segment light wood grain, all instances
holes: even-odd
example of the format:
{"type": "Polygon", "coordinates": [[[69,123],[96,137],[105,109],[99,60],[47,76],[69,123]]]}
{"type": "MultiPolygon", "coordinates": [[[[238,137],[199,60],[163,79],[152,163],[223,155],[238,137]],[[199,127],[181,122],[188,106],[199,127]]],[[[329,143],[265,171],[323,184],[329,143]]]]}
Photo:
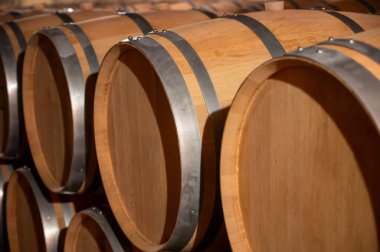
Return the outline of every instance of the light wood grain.
{"type": "MultiPolygon", "coordinates": [[[[0,90],[3,103],[8,103],[3,106],[5,111],[3,111],[2,116],[3,119],[0,126],[3,130],[0,132],[2,141],[0,149],[1,153],[6,147],[6,158],[15,158],[23,151],[22,146],[27,145],[24,130],[22,123],[22,109],[17,106],[22,106],[18,96],[13,96],[7,97],[7,93],[22,93],[17,91],[17,87],[13,87],[14,83],[7,83],[7,80],[12,80],[15,78],[19,78],[19,83],[21,83],[23,57],[24,49],[20,48],[16,35],[11,28],[11,26],[5,23],[0,23],[11,43],[9,50],[9,53],[13,53],[18,65],[17,69],[9,69],[9,71],[5,71],[4,68],[16,68],[16,65],[9,65],[5,66],[1,63],[0,78],[5,88],[0,90]],[[17,76],[5,76],[6,73],[12,73],[13,71],[17,72],[17,76]],[[10,152],[10,145],[16,146],[10,152]],[[9,141],[15,141],[18,143],[12,143],[9,141]],[[12,107],[8,109],[10,103],[12,107]],[[10,127],[10,122],[12,126],[10,127]]],[[[19,27],[21,34],[18,35],[24,38],[27,42],[32,34],[43,27],[54,25],[62,24],[62,20],[51,11],[50,13],[36,12],[40,15],[35,15],[15,20],[13,25],[19,27]]],[[[83,11],[81,12],[67,13],[74,21],[78,21],[106,15],[109,15],[115,12],[109,11],[83,11]]],[[[3,61],[13,60],[13,58],[9,59],[4,59],[9,55],[2,55],[3,61]]],[[[9,46],[3,44],[0,47],[9,46]]]]}
{"type": "MultiPolygon", "coordinates": [[[[140,85],[141,92],[143,87],[150,86],[153,92],[160,83],[144,81],[153,69],[148,66],[139,72],[133,72],[129,70],[132,64],[119,59],[128,58],[136,64],[141,64],[134,55],[139,48],[126,44],[121,44],[113,47],[104,60],[99,75],[96,89],[94,114],[96,144],[101,173],[107,195],[112,198],[110,204],[123,230],[132,242],[144,250],[155,250],[160,244],[147,229],[154,227],[164,229],[142,213],[147,211],[144,206],[132,205],[123,199],[130,197],[129,192],[146,183],[150,186],[164,188],[168,186],[163,179],[151,180],[140,175],[146,172],[156,177],[159,170],[168,170],[170,166],[162,167],[162,161],[154,163],[148,158],[153,151],[169,150],[174,145],[167,145],[163,140],[163,132],[147,122],[157,120],[169,112],[153,113],[136,113],[135,106],[142,110],[148,108],[153,112],[156,108],[154,96],[150,98],[147,91],[136,94],[136,85],[140,85]],[[130,105],[115,107],[114,103],[120,101],[130,105]],[[132,139],[129,135],[129,131],[136,132],[132,139]],[[152,144],[147,137],[154,139],[152,144]],[[135,178],[131,183],[130,176],[135,178]],[[145,229],[140,225],[147,225],[145,229]],[[135,211],[141,214],[134,215],[135,211]],[[157,142],[161,138],[162,143],[157,142]],[[155,241],[154,245],[149,243],[155,241]]],[[[240,85],[253,69],[270,58],[270,54],[255,34],[239,22],[222,18],[176,28],[172,30],[190,43],[203,62],[212,80],[221,108],[217,113],[223,117],[240,85]]],[[[194,74],[185,58],[170,41],[157,35],[149,35],[167,50],[178,67],[185,81],[197,114],[197,121],[202,139],[202,201],[198,228],[186,249],[192,249],[203,239],[214,212],[214,200],[218,197],[217,188],[217,169],[215,161],[214,144],[211,132],[212,127],[205,102],[194,74]]],[[[346,36],[353,32],[340,21],[328,14],[318,11],[277,11],[247,14],[265,25],[276,37],[287,51],[293,50],[300,46],[307,46],[326,39],[330,36],[346,36]]],[[[379,25],[379,17],[360,14],[343,13],[356,21],[367,30],[379,25]]],[[[165,194],[151,194],[140,187],[139,192],[143,197],[165,202],[165,194]]],[[[175,131],[166,128],[167,135],[172,134],[172,139],[182,129],[178,124],[175,131]]],[[[150,209],[152,215],[164,216],[163,212],[150,209]]],[[[170,152],[172,156],[178,157],[178,150],[174,147],[175,152],[170,152]]],[[[165,158],[165,162],[171,159],[165,158]]],[[[182,167],[176,167],[179,171],[182,167]]]]}
{"type": "MultiPolygon", "coordinates": [[[[379,167],[380,160],[377,151],[380,145],[379,125],[375,125],[369,113],[363,106],[358,97],[345,87],[327,67],[318,65],[310,61],[287,57],[267,63],[251,73],[240,89],[231,107],[225,127],[223,141],[221,165],[221,179],[223,206],[229,237],[235,251],[379,251],[379,203],[380,188],[377,182],[380,176],[379,167]]],[[[335,46],[325,46],[352,58],[364,67],[378,79],[380,84],[380,65],[369,58],[353,50],[335,46]]],[[[375,29],[351,37],[356,40],[363,41],[380,49],[380,29],[375,29]]]]}
{"type": "MultiPolygon", "coordinates": [[[[7,200],[6,204],[7,212],[7,228],[10,247],[11,251],[35,251],[37,252],[46,250],[46,242],[44,235],[44,230],[42,224],[41,215],[44,211],[44,209],[40,209],[37,204],[36,197],[33,193],[28,182],[24,177],[20,176],[16,172],[12,176],[9,183],[7,194],[7,200]]],[[[58,239],[58,233],[56,237],[52,234],[48,234],[54,239],[58,239]]],[[[61,230],[68,225],[59,227],[61,230]]],[[[57,218],[57,216],[49,216],[52,218],[57,218]]],[[[59,204],[59,202],[53,204],[59,204]]]]}
{"type": "Polygon", "coordinates": [[[69,233],[70,236],[67,236],[65,243],[65,251],[88,251],[109,252],[113,251],[111,246],[107,238],[100,227],[90,218],[83,216],[82,219],[78,225],[77,228],[73,234],[69,233]]]}
{"type": "Polygon", "coordinates": [[[65,236],[65,230],[68,226],[75,213],[94,205],[104,206],[105,202],[104,198],[101,194],[97,194],[78,196],[61,196],[51,193],[44,187],[40,185],[40,181],[34,178],[28,171],[29,179],[25,176],[25,171],[21,170],[16,170],[12,175],[9,181],[6,197],[6,219],[10,250],[18,252],[29,251],[50,251],[54,244],[61,250],[65,236]]]}
{"type": "MultiPolygon", "coordinates": [[[[71,158],[73,154],[73,141],[72,132],[73,128],[72,113],[76,108],[71,108],[69,102],[73,98],[68,95],[68,84],[61,66],[61,60],[51,41],[40,34],[36,33],[29,42],[25,58],[25,64],[23,80],[24,98],[24,105],[26,128],[33,156],[38,170],[45,184],[53,191],[59,191],[65,183],[71,167],[71,158]]],[[[87,22],[81,22],[77,23],[86,34],[90,41],[100,62],[110,47],[119,41],[131,35],[141,34],[141,30],[129,17],[121,15],[112,15],[91,20],[87,22]]],[[[91,73],[87,57],[74,33],[68,28],[61,25],[60,29],[66,34],[78,57],[84,78],[82,83],[74,83],[86,87],[85,98],[85,121],[87,134],[85,137],[88,142],[88,160],[86,180],[80,191],[84,191],[90,186],[97,167],[92,125],[93,99],[96,77],[91,73]]],[[[198,11],[160,11],[141,14],[154,28],[166,28],[209,19],[206,15],[198,11]]],[[[153,232],[160,236],[159,232],[153,232]]],[[[73,73],[64,73],[68,75],[73,73]]]]}

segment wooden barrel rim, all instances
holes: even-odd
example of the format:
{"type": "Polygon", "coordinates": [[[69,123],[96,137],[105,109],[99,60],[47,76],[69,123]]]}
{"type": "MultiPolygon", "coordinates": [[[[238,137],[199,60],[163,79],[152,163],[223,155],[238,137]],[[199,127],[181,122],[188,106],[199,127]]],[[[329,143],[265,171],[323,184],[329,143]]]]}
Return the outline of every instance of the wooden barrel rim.
{"type": "MultiPolygon", "coordinates": [[[[131,241],[137,246],[144,250],[180,250],[190,241],[197,225],[197,221],[199,212],[200,180],[200,166],[194,164],[200,164],[200,139],[198,126],[196,122],[195,111],[185,84],[183,78],[171,57],[158,43],[148,37],[138,39],[131,39],[121,44],[124,50],[136,50],[147,58],[152,67],[157,73],[162,83],[173,83],[163,87],[169,95],[166,98],[173,108],[172,115],[177,124],[186,126],[187,132],[181,135],[177,135],[181,160],[181,166],[185,168],[181,170],[181,188],[187,188],[186,191],[182,190],[179,209],[175,226],[171,236],[167,241],[162,244],[152,244],[139,232],[121,224],[121,227],[131,241]],[[162,63],[159,57],[165,57],[173,67],[169,68],[164,68],[160,67],[162,63]],[[199,143],[192,146],[185,146],[188,141],[199,143]],[[183,83],[181,86],[176,83],[183,83]],[[150,49],[155,47],[155,51],[150,49]],[[183,157],[187,157],[185,161],[183,157]]],[[[116,218],[124,218],[129,215],[124,208],[120,208],[116,203],[120,198],[120,192],[114,184],[116,174],[111,169],[107,171],[106,166],[99,164],[101,175],[105,184],[111,183],[105,187],[107,195],[110,199],[110,203],[116,218]],[[107,191],[108,187],[112,191],[107,191]],[[116,201],[112,201],[114,197],[116,201]]],[[[96,139],[97,147],[102,146],[100,150],[105,159],[112,160],[109,146],[100,144],[105,140],[96,135],[96,139]]],[[[107,54],[117,58],[120,52],[118,46],[114,46],[107,54]]],[[[96,119],[98,113],[95,113],[95,121],[99,127],[107,127],[105,122],[96,119]]],[[[103,104],[98,103],[94,105],[107,114],[106,105],[103,108],[103,104]]],[[[97,87],[95,96],[99,96],[103,89],[97,87]]],[[[109,101],[103,101],[107,105],[109,101]]],[[[99,159],[100,164],[102,160],[103,159],[99,159]]]]}
{"type": "MultiPolygon", "coordinates": [[[[376,78],[363,67],[351,59],[343,55],[337,51],[316,46],[305,49],[301,49],[288,55],[298,58],[304,58],[305,61],[311,60],[317,64],[322,68],[326,68],[326,65],[340,81],[357,99],[364,108],[376,127],[380,134],[380,116],[377,103],[380,92],[380,87],[376,78]],[[349,72],[351,70],[342,65],[339,65],[339,60],[355,64],[360,74],[356,72],[349,72]],[[366,83],[365,88],[361,88],[359,83],[365,79],[366,83]],[[330,62],[331,58],[337,59],[336,61],[330,62]]],[[[358,41],[358,46],[367,46],[368,54],[364,53],[367,57],[379,60],[380,50],[373,47],[371,48],[367,45],[358,41]]],[[[349,45],[351,44],[353,49],[355,48],[355,41],[351,39],[343,40],[339,40],[334,44],[334,39],[330,39],[326,44],[340,45],[338,41],[345,41],[342,43],[349,45]]],[[[358,50],[363,54],[363,50],[358,50]]],[[[322,45],[325,43],[319,43],[322,45]]]]}
{"type": "MultiPolygon", "coordinates": [[[[14,198],[12,194],[17,181],[18,177],[22,177],[24,179],[28,182],[28,186],[31,190],[34,197],[33,199],[29,199],[35,201],[40,211],[39,221],[41,222],[44,232],[44,238],[47,251],[54,251],[58,250],[58,237],[60,233],[59,225],[57,219],[54,218],[55,214],[54,208],[51,202],[48,201],[39,187],[30,170],[30,168],[20,168],[14,172],[9,182],[9,186],[7,198],[7,215],[13,216],[16,212],[14,208],[15,206],[12,201],[14,198]]],[[[70,219],[72,214],[68,207],[67,209],[65,204],[63,202],[63,212],[66,224],[70,219]]],[[[16,223],[12,223],[8,222],[8,231],[11,227],[13,230],[17,230],[16,223]]],[[[12,244],[13,239],[9,239],[10,241],[10,246],[12,249],[12,244]]],[[[13,245],[13,246],[18,247],[17,245],[13,245]]]]}
{"type": "MultiPolygon", "coordinates": [[[[109,154],[111,151],[109,146],[108,139],[106,141],[104,136],[95,136],[96,138],[97,149],[98,153],[101,153],[102,158],[99,158],[101,174],[104,182],[106,190],[110,198],[116,199],[116,201],[120,199],[120,195],[115,194],[115,188],[117,188],[113,183],[108,181],[115,181],[115,175],[109,164],[113,163],[111,155],[109,154]],[[111,185],[113,186],[106,186],[111,185]]],[[[111,49],[111,50],[108,54],[109,59],[108,64],[112,57],[115,59],[123,53],[123,51],[136,50],[143,54],[154,68],[155,68],[159,75],[160,68],[154,66],[155,63],[159,65],[159,60],[156,60],[153,52],[149,56],[149,51],[145,51],[144,47],[156,48],[154,40],[149,37],[144,37],[140,38],[139,37],[135,38],[131,38],[115,48],[111,49]],[[121,51],[121,52],[118,56],[117,54],[121,51]]],[[[122,224],[121,224],[124,231],[130,239],[135,244],[141,248],[146,249],[152,247],[143,247],[148,245],[142,243],[143,237],[142,239],[140,234],[134,231],[122,224]]],[[[109,102],[110,101],[103,97],[108,95],[100,95],[99,91],[102,92],[109,87],[104,86],[100,87],[98,85],[97,88],[98,96],[105,100],[100,104],[96,104],[95,111],[100,115],[107,115],[107,107],[109,102]]],[[[120,206],[113,205],[113,200],[109,200],[111,201],[111,206],[113,209],[117,218],[121,219],[128,215],[125,209],[120,208],[120,206]]],[[[97,123],[98,130],[102,135],[106,133],[108,128],[105,124],[107,123],[101,121],[100,116],[95,115],[95,122],[97,123]],[[96,117],[100,117],[98,120],[96,117]]],[[[110,63],[109,71],[112,71],[113,69],[112,63],[110,63]]],[[[158,34],[167,37],[169,36],[163,32],[158,34]]],[[[234,17],[242,17],[238,15],[232,15],[231,18],[238,19],[234,17]]],[[[168,92],[166,92],[169,100],[171,98],[171,94],[168,92]]],[[[102,81],[109,84],[108,79],[102,81]]],[[[280,46],[278,51],[282,51],[280,46]]],[[[192,142],[193,143],[198,145],[198,143],[192,142]]],[[[108,73],[104,75],[109,76],[108,73]]],[[[192,169],[196,170],[193,166],[192,169]]],[[[277,53],[278,56],[281,53],[277,53]]],[[[162,83],[166,83],[163,80],[162,83]]],[[[176,125],[182,125],[181,123],[176,125]]],[[[167,34],[171,32],[166,32],[167,34]]],[[[162,77],[160,76],[160,77],[162,81],[162,77]]],[[[116,193],[120,194],[119,192],[116,193]]]]}
{"type": "Polygon", "coordinates": [[[242,211],[239,199],[231,196],[234,195],[239,195],[238,178],[237,174],[239,160],[234,156],[238,151],[236,148],[240,143],[242,136],[241,129],[244,122],[247,109],[251,104],[253,99],[242,99],[239,97],[254,97],[256,92],[260,91],[263,82],[277,72],[294,67],[315,67],[337,80],[342,87],[348,91],[358,102],[363,109],[376,130],[380,135],[380,113],[378,99],[380,95],[380,89],[379,80],[361,65],[354,60],[337,51],[327,48],[318,45],[336,45],[350,48],[361,53],[379,63],[380,50],[364,43],[350,39],[339,39],[329,38],[327,41],[315,46],[307,48],[301,48],[282,57],[271,60],[257,68],[254,72],[254,89],[248,85],[242,85],[234,99],[227,118],[226,125],[229,125],[224,134],[222,149],[221,172],[221,186],[223,210],[225,215],[227,228],[229,230],[228,235],[234,250],[243,251],[254,251],[245,234],[242,211]],[[349,63],[354,65],[357,71],[352,71],[339,62],[349,63]],[[364,78],[366,86],[361,85],[364,78]],[[230,220],[233,215],[236,218],[230,220]]]}
{"type": "MultiPolygon", "coordinates": [[[[21,128],[20,120],[22,120],[19,116],[20,107],[18,100],[18,82],[17,77],[18,59],[18,55],[15,55],[10,41],[7,34],[4,29],[0,26],[0,59],[2,62],[3,71],[5,76],[7,93],[9,103],[8,110],[8,120],[7,131],[4,135],[8,138],[4,141],[4,146],[0,155],[0,159],[5,160],[11,160],[16,158],[19,156],[20,146],[20,126],[21,128]]],[[[2,24],[6,25],[10,28],[17,40],[21,53],[25,51],[26,45],[26,40],[24,35],[17,22],[13,21],[7,21],[2,24]]],[[[60,12],[54,13],[47,13],[39,15],[22,18],[21,20],[25,21],[25,20],[37,18],[45,16],[57,15],[64,22],[73,22],[68,13],[60,12]]]]}
{"type": "Polygon", "coordinates": [[[13,169],[11,165],[4,165],[5,167],[0,167],[0,245],[0,249],[3,244],[4,246],[4,234],[7,231],[2,229],[4,228],[5,230],[5,222],[4,222],[6,206],[6,189],[5,187],[9,180],[9,176],[3,176],[5,175],[2,170],[6,167],[8,174],[6,175],[10,175],[12,173],[13,169]]]}
{"type": "MultiPolygon", "coordinates": [[[[42,179],[49,189],[57,193],[64,192],[75,192],[81,189],[85,180],[86,170],[85,134],[85,129],[83,120],[77,120],[84,117],[84,94],[85,90],[84,86],[74,84],[83,82],[84,78],[77,55],[68,38],[63,31],[58,28],[53,28],[41,31],[30,39],[30,43],[34,43],[42,36],[54,45],[60,44],[60,47],[55,46],[57,51],[55,56],[63,58],[61,62],[63,70],[71,73],[66,79],[68,94],[70,101],[70,107],[68,112],[72,115],[72,125],[71,134],[72,148],[69,163],[70,171],[63,186],[54,176],[50,170],[55,168],[48,166],[39,137],[33,134],[27,134],[30,139],[32,153],[41,153],[38,155],[32,155],[39,158],[35,160],[42,179]],[[70,57],[63,57],[63,55],[70,55],[70,57]]],[[[24,100],[24,114],[32,119],[27,128],[27,133],[29,127],[31,131],[37,131],[37,123],[35,119],[34,102],[34,97],[29,97],[24,100]],[[32,100],[27,104],[28,99],[32,100]]],[[[31,88],[24,86],[24,88],[31,88]]]]}
{"type": "Polygon", "coordinates": [[[123,238],[122,234],[118,233],[115,233],[115,226],[113,226],[118,224],[113,222],[108,213],[103,212],[102,210],[96,207],[93,207],[77,213],[71,221],[66,234],[65,251],[75,251],[76,245],[77,240],[74,240],[80,231],[80,227],[84,218],[85,218],[93,222],[100,228],[107,240],[113,251],[124,251],[130,245],[127,241],[125,237],[123,238]]]}
{"type": "MultiPolygon", "coordinates": [[[[72,157],[69,163],[68,175],[65,183],[60,183],[50,174],[43,174],[41,170],[48,170],[48,166],[44,160],[36,160],[37,166],[43,180],[51,191],[62,193],[74,193],[85,190],[86,174],[89,171],[86,169],[87,151],[83,151],[85,148],[85,142],[86,138],[85,125],[82,114],[84,114],[85,104],[84,100],[85,94],[85,81],[78,57],[68,38],[59,26],[49,29],[41,30],[38,34],[47,38],[54,46],[57,51],[56,56],[59,57],[66,75],[66,84],[68,88],[71,105],[71,110],[76,112],[72,113],[73,131],[72,157]],[[70,52],[71,63],[66,59],[66,52],[70,52]],[[81,99],[73,98],[75,97],[81,97],[81,99]]],[[[80,26],[73,23],[64,24],[64,28],[69,28],[74,34],[86,56],[91,73],[96,73],[99,68],[99,63],[95,52],[90,40],[80,26]]],[[[148,33],[154,29],[149,23],[143,16],[137,13],[128,13],[120,11],[117,15],[126,16],[138,26],[143,33],[148,33]]],[[[36,148],[35,153],[39,152],[43,154],[40,144],[36,138],[30,134],[30,136],[35,144],[31,144],[32,150],[36,148]]],[[[30,114],[35,113],[29,109],[29,105],[25,105],[25,109],[30,114]]],[[[34,124],[28,124],[27,128],[37,128],[34,124]]],[[[58,12],[55,14],[61,17],[62,13],[58,12]]],[[[31,41],[36,40],[32,36],[31,41]]],[[[34,99],[29,97],[26,99],[34,99]]]]}

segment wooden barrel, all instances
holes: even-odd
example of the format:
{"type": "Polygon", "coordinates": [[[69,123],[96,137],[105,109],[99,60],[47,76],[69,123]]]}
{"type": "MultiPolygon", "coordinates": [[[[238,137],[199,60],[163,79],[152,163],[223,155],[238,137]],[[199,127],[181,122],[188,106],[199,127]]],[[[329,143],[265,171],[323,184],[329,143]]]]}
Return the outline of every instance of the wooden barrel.
{"type": "Polygon", "coordinates": [[[380,29],[375,29],[343,39],[331,38],[315,46],[292,52],[286,56],[270,61],[252,72],[243,83],[231,106],[224,130],[221,159],[221,184],[223,207],[229,236],[233,249],[239,251],[380,251],[380,183],[380,156],[378,152],[380,148],[380,35],[380,29]]]}
{"type": "Polygon", "coordinates": [[[274,56],[279,56],[302,45],[309,45],[325,40],[329,35],[342,36],[379,26],[380,16],[351,13],[288,10],[286,11],[260,12],[244,15],[229,15],[221,18],[176,28],[170,31],[160,31],[140,38],[136,37],[114,46],[104,58],[97,80],[94,107],[94,122],[96,149],[105,190],[116,218],[131,242],[143,250],[178,250],[187,245],[189,249],[204,237],[214,211],[218,210],[218,171],[219,149],[224,122],[224,115],[241,83],[255,67],[274,56]]]}
{"type": "Polygon", "coordinates": [[[62,235],[61,231],[67,227],[75,213],[73,202],[63,202],[56,196],[39,187],[30,170],[22,168],[14,172],[9,182],[6,203],[7,227],[10,251],[58,251],[59,244],[59,240],[62,235]]]}
{"type": "Polygon", "coordinates": [[[285,0],[285,9],[307,9],[326,10],[345,11],[349,12],[370,13],[377,13],[379,10],[379,4],[376,5],[367,0],[285,0]]]}
{"type": "Polygon", "coordinates": [[[5,207],[6,195],[8,183],[8,181],[13,171],[13,169],[11,165],[7,165],[1,164],[0,167],[0,250],[3,251],[8,251],[8,242],[6,228],[6,222],[5,207]]]}
{"type": "Polygon", "coordinates": [[[86,251],[101,252],[124,251],[138,251],[126,238],[118,226],[116,221],[109,210],[100,209],[96,207],[92,207],[76,214],[70,223],[66,233],[64,251],[69,252],[79,252],[86,251]]]}
{"type": "Polygon", "coordinates": [[[95,149],[92,126],[93,122],[93,103],[96,75],[101,61],[109,48],[116,43],[129,36],[150,32],[155,27],[159,28],[172,27],[209,19],[208,15],[200,11],[163,11],[140,14],[132,14],[126,13],[79,23],[75,25],[68,25],[40,31],[31,38],[26,51],[23,81],[23,100],[27,134],[33,158],[42,179],[49,189],[55,192],[83,192],[91,184],[93,175],[97,168],[95,149]],[[67,52],[71,53],[71,57],[67,58],[67,52]]]}
{"type": "Polygon", "coordinates": [[[86,11],[67,13],[58,12],[56,13],[49,13],[17,20],[5,22],[0,25],[0,96],[1,100],[0,109],[0,159],[4,160],[18,158],[20,147],[22,140],[22,126],[23,122],[21,117],[22,113],[18,98],[18,87],[21,75],[23,53],[26,46],[26,41],[30,38],[33,33],[44,26],[57,25],[64,22],[79,21],[112,14],[115,13],[112,11],[92,11],[86,11]]]}

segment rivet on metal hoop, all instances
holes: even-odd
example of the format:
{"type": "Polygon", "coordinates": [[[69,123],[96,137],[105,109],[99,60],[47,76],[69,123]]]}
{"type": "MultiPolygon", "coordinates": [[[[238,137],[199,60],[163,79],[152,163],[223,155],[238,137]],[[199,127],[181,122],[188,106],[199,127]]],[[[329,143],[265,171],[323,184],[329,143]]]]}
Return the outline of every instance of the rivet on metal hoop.
{"type": "Polygon", "coordinates": [[[324,53],[323,52],[323,50],[321,49],[317,49],[317,53],[320,54],[324,53]]]}
{"type": "Polygon", "coordinates": [[[354,44],[356,42],[352,39],[350,39],[349,42],[350,44],[354,44]]]}
{"type": "Polygon", "coordinates": [[[334,41],[334,37],[330,37],[329,36],[328,41],[334,41]]]}
{"type": "Polygon", "coordinates": [[[301,52],[305,49],[303,47],[299,47],[298,46],[297,51],[301,52]]]}

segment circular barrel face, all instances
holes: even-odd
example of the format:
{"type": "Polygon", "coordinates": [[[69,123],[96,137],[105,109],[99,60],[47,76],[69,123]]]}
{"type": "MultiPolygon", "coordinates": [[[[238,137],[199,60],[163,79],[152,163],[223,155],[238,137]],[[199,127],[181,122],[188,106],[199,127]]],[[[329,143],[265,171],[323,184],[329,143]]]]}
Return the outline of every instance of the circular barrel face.
{"type": "Polygon", "coordinates": [[[72,152],[72,120],[72,113],[69,92],[66,82],[65,74],[58,55],[52,43],[45,36],[40,36],[30,43],[30,50],[35,50],[31,62],[26,62],[38,67],[31,68],[31,72],[25,74],[25,78],[29,85],[26,87],[24,103],[28,105],[24,108],[25,116],[28,122],[28,137],[34,159],[42,178],[49,188],[54,189],[65,183],[69,175],[72,152]]]}
{"type": "Polygon", "coordinates": [[[72,251],[76,251],[80,252],[86,250],[102,252],[105,251],[136,251],[123,234],[114,218],[107,208],[105,212],[96,207],[90,207],[92,208],[77,213],[71,221],[66,233],[64,249],[68,252],[72,251]]]}
{"type": "Polygon", "coordinates": [[[95,251],[102,252],[113,252],[112,248],[104,232],[95,221],[94,221],[89,217],[82,216],[80,226],[78,226],[73,235],[75,241],[73,241],[76,245],[70,244],[71,251],[83,251],[87,250],[97,252],[95,251]]]}
{"type": "MultiPolygon", "coordinates": [[[[303,59],[294,53],[292,57],[272,61],[252,73],[243,84],[232,104],[229,117],[226,124],[223,143],[221,176],[224,212],[232,247],[242,251],[379,251],[379,235],[380,187],[378,181],[380,176],[378,151],[380,147],[379,125],[375,121],[378,115],[371,112],[372,103],[364,99],[374,98],[367,94],[380,92],[380,82],[378,77],[367,79],[373,73],[378,73],[380,67],[367,57],[348,49],[330,46],[320,49],[312,48],[307,52],[315,52],[309,59],[303,59]],[[368,89],[357,88],[346,80],[353,80],[355,75],[361,68],[366,69],[359,82],[368,89]],[[344,55],[338,61],[332,48],[354,57],[360,61],[360,68],[353,67],[356,63],[351,59],[344,61],[344,55]],[[324,65],[312,60],[322,59],[328,51],[333,57],[325,60],[332,65],[324,65]],[[335,70],[345,68],[345,76],[335,70]],[[351,72],[346,70],[352,68],[351,72]]],[[[305,50],[301,48],[299,55],[305,50]]]]}
{"type": "Polygon", "coordinates": [[[140,52],[132,50],[119,58],[112,76],[113,82],[109,92],[110,102],[106,105],[108,137],[109,145],[109,153],[113,167],[107,173],[111,174],[112,178],[102,178],[105,184],[113,183],[115,192],[110,194],[111,205],[121,205],[129,218],[130,225],[135,227],[137,231],[152,243],[158,244],[164,242],[169,238],[175,224],[179,202],[181,186],[179,153],[176,132],[169,104],[160,81],[154,70],[140,52]]]}
{"type": "Polygon", "coordinates": [[[378,251],[376,217],[372,202],[374,198],[379,197],[380,190],[373,179],[380,175],[376,168],[380,161],[377,151],[380,147],[380,139],[371,122],[354,98],[335,80],[316,71],[301,68],[282,72],[265,82],[247,114],[247,119],[244,129],[247,137],[241,138],[241,151],[239,157],[240,166],[238,175],[241,207],[245,209],[242,213],[246,228],[255,247],[267,251],[279,250],[296,251],[378,251]],[[286,79],[293,75],[300,76],[289,84],[286,79]]]}
{"type": "MultiPolygon", "coordinates": [[[[218,144],[224,121],[224,114],[241,83],[254,68],[272,56],[281,55],[286,51],[294,49],[301,43],[309,44],[326,38],[330,32],[339,36],[352,33],[350,27],[329,12],[313,11],[287,11],[285,12],[259,12],[247,15],[227,15],[223,18],[164,31],[155,31],[146,36],[131,38],[116,45],[109,51],[102,64],[97,81],[94,110],[94,125],[97,151],[102,178],[112,208],[124,231],[133,243],[143,249],[160,249],[158,245],[166,246],[165,241],[170,241],[171,236],[177,229],[176,225],[188,224],[188,233],[197,233],[191,227],[200,226],[202,222],[205,231],[214,223],[211,219],[218,208],[217,204],[218,182],[212,173],[217,174],[218,144]],[[305,22],[303,37],[291,32],[296,14],[300,20],[308,16],[309,22],[305,22]],[[319,20],[336,22],[325,35],[316,28],[320,26],[319,20]],[[190,216],[197,216],[189,222],[181,220],[190,216]],[[292,17],[286,20],[285,13],[292,17]],[[207,173],[211,179],[205,180],[207,173]]],[[[201,237],[205,232],[200,232],[193,236],[201,237]]],[[[354,15],[353,20],[363,21],[354,15]]],[[[181,245],[187,242],[184,237],[181,245]]],[[[347,21],[348,17],[342,18],[347,21]]]]}
{"type": "Polygon", "coordinates": [[[11,251],[30,251],[35,252],[46,251],[46,249],[43,225],[42,227],[41,213],[34,194],[29,185],[27,180],[22,176],[14,174],[10,180],[7,195],[7,226],[9,242],[11,251]]]}

